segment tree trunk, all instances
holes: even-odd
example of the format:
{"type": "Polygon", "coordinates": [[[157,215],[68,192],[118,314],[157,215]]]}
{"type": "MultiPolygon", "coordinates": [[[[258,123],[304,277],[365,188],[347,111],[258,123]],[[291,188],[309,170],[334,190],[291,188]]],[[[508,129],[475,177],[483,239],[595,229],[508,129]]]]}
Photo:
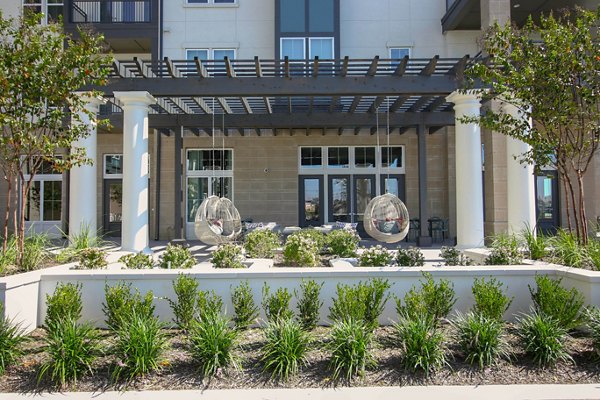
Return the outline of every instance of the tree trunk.
{"type": "Polygon", "coordinates": [[[583,175],[581,171],[577,171],[577,178],[579,193],[578,191],[579,197],[579,212],[581,224],[581,232],[580,243],[587,246],[588,238],[587,221],[587,217],[585,207],[583,175]]]}
{"type": "Polygon", "coordinates": [[[564,189],[565,205],[566,212],[567,226],[569,231],[572,231],[570,206],[569,205],[569,194],[566,180],[563,175],[562,180],[564,189]]]}
{"type": "Polygon", "coordinates": [[[19,222],[18,234],[17,239],[18,244],[17,260],[17,264],[20,268],[22,262],[24,249],[25,231],[25,206],[27,199],[28,194],[32,183],[31,178],[26,182],[22,173],[20,174],[21,181],[24,182],[21,188],[21,194],[22,198],[19,207],[20,211],[19,222]]]}
{"type": "Polygon", "coordinates": [[[12,181],[11,177],[4,176],[7,183],[7,196],[5,214],[3,230],[3,241],[2,250],[3,254],[6,254],[8,239],[8,227],[10,216],[11,203],[12,193],[12,181]]]}
{"type": "Polygon", "coordinates": [[[576,203],[575,195],[572,183],[569,177],[567,177],[567,182],[571,199],[573,215],[574,219],[576,232],[576,235],[579,239],[580,235],[580,226],[578,222],[578,211],[576,203]]]}

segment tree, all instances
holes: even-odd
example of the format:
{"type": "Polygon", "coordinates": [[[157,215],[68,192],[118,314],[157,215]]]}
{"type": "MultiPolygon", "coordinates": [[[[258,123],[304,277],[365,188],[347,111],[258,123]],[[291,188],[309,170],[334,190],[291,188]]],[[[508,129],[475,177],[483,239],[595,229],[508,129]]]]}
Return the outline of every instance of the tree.
{"type": "MultiPolygon", "coordinates": [[[[101,54],[103,49],[103,37],[82,29],[77,40],[65,35],[61,24],[41,24],[42,14],[30,14],[19,19],[5,18],[0,13],[0,125],[1,129],[0,144],[0,165],[8,188],[2,250],[5,251],[10,215],[12,211],[16,231],[18,255],[16,264],[20,264],[25,236],[25,200],[21,201],[19,210],[10,207],[13,195],[13,182],[19,182],[20,198],[27,199],[35,176],[46,161],[59,173],[76,166],[90,162],[83,148],[75,147],[76,141],[89,135],[87,126],[76,122],[82,122],[81,113],[95,121],[96,117],[85,108],[85,99],[76,92],[87,86],[106,84],[108,71],[105,67],[110,61],[110,57],[101,54]]],[[[87,92],[86,96],[98,96],[93,92],[87,92]]]]}
{"type": "Polygon", "coordinates": [[[487,56],[485,62],[473,64],[466,72],[468,86],[472,87],[478,82],[489,88],[486,97],[515,105],[518,109],[521,117],[514,117],[501,110],[488,109],[479,117],[468,119],[472,122],[478,122],[485,127],[520,140],[530,145],[532,150],[521,156],[521,162],[533,164],[537,170],[545,166],[555,167],[564,185],[569,231],[574,225],[576,234],[582,243],[587,243],[587,220],[583,182],[583,178],[599,146],[600,130],[600,54],[597,34],[600,12],[600,7],[596,12],[579,9],[564,11],[558,18],[552,15],[542,16],[538,25],[530,18],[521,30],[508,24],[502,27],[497,24],[485,32],[482,42],[482,50],[487,56]]]}

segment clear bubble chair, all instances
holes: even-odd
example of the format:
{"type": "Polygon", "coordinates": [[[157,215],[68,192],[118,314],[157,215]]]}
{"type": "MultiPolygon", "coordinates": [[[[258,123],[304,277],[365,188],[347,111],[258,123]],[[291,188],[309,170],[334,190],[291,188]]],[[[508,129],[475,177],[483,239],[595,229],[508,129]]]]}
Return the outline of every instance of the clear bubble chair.
{"type": "Polygon", "coordinates": [[[374,197],[368,204],[365,210],[363,223],[366,233],[374,239],[381,242],[388,243],[395,243],[400,241],[405,238],[409,230],[409,212],[404,204],[397,196],[387,193],[382,195],[374,197]]]}
{"type": "Polygon", "coordinates": [[[240,236],[242,229],[241,217],[237,209],[229,199],[216,196],[209,196],[200,204],[195,217],[195,232],[200,241],[209,245],[218,245],[224,243],[235,241],[240,236]]]}

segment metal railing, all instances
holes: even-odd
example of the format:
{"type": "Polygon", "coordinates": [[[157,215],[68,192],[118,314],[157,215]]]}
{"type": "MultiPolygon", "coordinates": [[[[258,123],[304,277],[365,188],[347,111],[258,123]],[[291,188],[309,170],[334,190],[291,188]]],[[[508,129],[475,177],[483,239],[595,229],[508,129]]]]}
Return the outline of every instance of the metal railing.
{"type": "Polygon", "coordinates": [[[70,23],[148,23],[152,21],[151,4],[151,0],[72,0],[70,8],[70,23]]]}

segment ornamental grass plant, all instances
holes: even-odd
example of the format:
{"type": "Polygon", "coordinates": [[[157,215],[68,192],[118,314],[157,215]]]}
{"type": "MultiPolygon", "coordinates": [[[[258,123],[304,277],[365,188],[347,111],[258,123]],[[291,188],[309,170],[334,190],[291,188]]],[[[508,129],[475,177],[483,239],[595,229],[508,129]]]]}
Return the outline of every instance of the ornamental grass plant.
{"type": "Polygon", "coordinates": [[[487,366],[494,365],[501,358],[508,359],[510,355],[508,350],[508,346],[504,338],[504,323],[500,320],[496,318],[487,316],[481,313],[469,313],[465,315],[459,313],[453,322],[456,328],[455,341],[457,342],[463,356],[468,363],[472,365],[476,365],[481,369],[487,366]]]}
{"type": "Polygon", "coordinates": [[[262,349],[262,354],[261,359],[264,366],[264,370],[271,373],[271,379],[286,381],[291,377],[297,374],[307,361],[307,353],[312,339],[300,323],[292,319],[278,319],[269,322],[264,332],[265,334],[266,342],[262,349]]]}
{"type": "Polygon", "coordinates": [[[436,321],[432,319],[430,314],[418,314],[416,315],[406,316],[400,317],[399,321],[394,326],[397,339],[402,351],[402,366],[407,370],[412,372],[421,371],[428,374],[447,364],[444,346],[444,336],[436,325],[436,321]]]}
{"type": "Polygon", "coordinates": [[[329,333],[329,341],[326,347],[330,354],[330,365],[333,380],[344,378],[348,381],[357,376],[362,377],[367,369],[377,366],[376,360],[371,351],[374,344],[374,337],[373,330],[362,321],[350,318],[350,319],[335,321],[329,333]]]}
{"type": "Polygon", "coordinates": [[[0,301],[0,375],[3,375],[8,367],[15,364],[24,354],[23,345],[29,341],[29,338],[25,335],[21,324],[13,322],[15,321],[8,318],[5,314],[4,304],[0,301]]]}
{"type": "Polygon", "coordinates": [[[193,321],[190,326],[190,328],[187,338],[189,341],[189,350],[194,362],[198,364],[203,377],[212,377],[220,371],[231,367],[237,369],[239,368],[238,359],[235,354],[235,350],[238,345],[238,331],[230,327],[230,320],[220,314],[213,314],[202,319],[193,321]]]}
{"type": "Polygon", "coordinates": [[[567,330],[555,319],[549,315],[532,310],[530,315],[526,315],[518,318],[518,333],[522,346],[526,353],[538,366],[543,368],[553,366],[560,362],[572,362],[573,360],[567,351],[566,344],[567,330]]]}

